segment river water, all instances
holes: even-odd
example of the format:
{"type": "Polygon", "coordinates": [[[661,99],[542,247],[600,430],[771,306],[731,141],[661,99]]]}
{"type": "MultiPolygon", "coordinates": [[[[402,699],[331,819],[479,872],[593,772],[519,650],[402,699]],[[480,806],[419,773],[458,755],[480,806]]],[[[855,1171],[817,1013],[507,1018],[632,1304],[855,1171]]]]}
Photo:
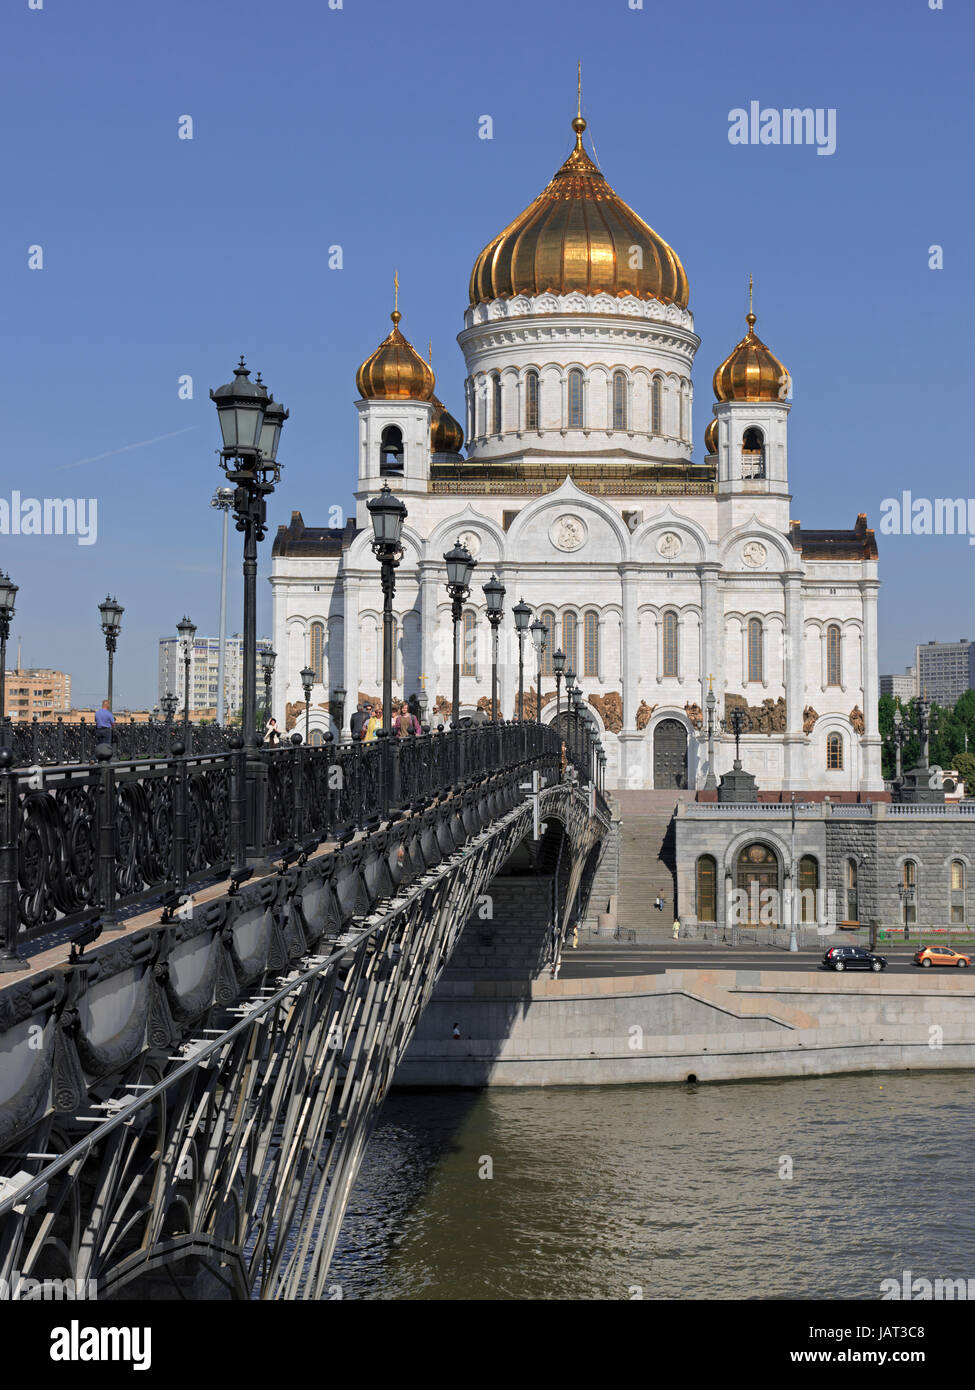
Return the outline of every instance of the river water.
{"type": "Polygon", "coordinates": [[[657,1299],[880,1298],[882,1278],[975,1278],[975,1076],[956,1072],[701,1085],[494,1089],[472,1092],[393,1093],[369,1146],[345,1221],[330,1280],[344,1298],[448,1300],[657,1299]]]}

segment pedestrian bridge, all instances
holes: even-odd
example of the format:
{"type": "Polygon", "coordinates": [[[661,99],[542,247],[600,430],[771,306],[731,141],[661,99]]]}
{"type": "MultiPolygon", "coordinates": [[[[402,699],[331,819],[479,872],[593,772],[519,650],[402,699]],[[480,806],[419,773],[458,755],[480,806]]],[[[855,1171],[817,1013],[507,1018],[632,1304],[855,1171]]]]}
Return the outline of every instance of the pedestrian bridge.
{"type": "Polygon", "coordinates": [[[566,869],[552,919],[552,952],[584,907],[610,817],[595,784],[590,741],[561,745],[554,730],[531,724],[493,724],[397,742],[188,755],[178,747],[166,758],[23,769],[0,749],[0,929],[6,973],[0,974],[0,1277],[44,1280],[94,1280],[98,1297],[329,1298],[328,1272],[349,1195],[383,1098],[464,925],[500,867],[526,843],[556,833],[566,869]]]}

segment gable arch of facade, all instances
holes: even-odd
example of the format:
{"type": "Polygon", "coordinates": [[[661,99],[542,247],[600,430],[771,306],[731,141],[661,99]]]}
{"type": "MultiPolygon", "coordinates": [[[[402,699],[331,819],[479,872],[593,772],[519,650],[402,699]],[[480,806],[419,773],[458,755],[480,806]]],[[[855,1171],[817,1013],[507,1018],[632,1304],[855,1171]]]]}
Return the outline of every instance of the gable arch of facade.
{"type": "MultiPolygon", "coordinates": [[[[459,533],[469,530],[479,534],[483,546],[485,537],[490,537],[497,549],[497,557],[484,556],[488,563],[503,563],[506,556],[506,535],[497,523],[475,511],[469,504],[462,512],[442,522],[432,531],[423,548],[423,559],[442,562],[442,554],[453,546],[459,533]]],[[[478,554],[479,570],[483,558],[478,554]]]]}
{"type": "MultiPolygon", "coordinates": [[[[373,532],[370,524],[355,537],[344,557],[343,571],[365,569],[378,575],[378,564],[371,548],[373,532]]],[[[402,532],[403,558],[400,564],[400,570],[414,568],[423,554],[424,542],[421,536],[408,525],[404,525],[402,532]]]]}
{"type": "MultiPolygon", "coordinates": [[[[599,501],[575,487],[563,485],[558,490],[532,501],[520,511],[508,536],[509,553],[515,554],[519,543],[525,531],[548,511],[556,513],[568,508],[594,516],[606,523],[619,547],[619,554],[614,559],[620,560],[626,557],[628,534],[620,516],[599,501]]],[[[572,552],[566,554],[566,561],[572,564],[572,552]]]]}
{"type": "Polygon", "coordinates": [[[697,554],[688,557],[683,551],[673,564],[698,563],[703,560],[715,558],[713,543],[701,525],[690,518],[676,514],[669,505],[664,512],[646,520],[630,534],[630,555],[632,559],[645,560],[652,556],[652,563],[664,566],[670,562],[656,552],[654,537],[667,531],[674,531],[684,539],[693,541],[697,554]]]}
{"type": "Polygon", "coordinates": [[[742,542],[753,539],[759,541],[776,554],[781,562],[780,568],[789,571],[801,571],[801,563],[798,553],[794,551],[783,536],[767,526],[754,515],[750,520],[729,532],[721,541],[718,552],[718,557],[724,567],[738,572],[737,567],[729,563],[734,551],[742,542]]]}

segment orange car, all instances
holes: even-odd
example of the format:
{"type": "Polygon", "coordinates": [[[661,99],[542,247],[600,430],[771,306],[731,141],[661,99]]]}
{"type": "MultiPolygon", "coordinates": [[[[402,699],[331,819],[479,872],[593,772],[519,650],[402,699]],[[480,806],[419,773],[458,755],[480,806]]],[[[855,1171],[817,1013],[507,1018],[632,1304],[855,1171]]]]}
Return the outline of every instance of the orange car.
{"type": "Polygon", "coordinates": [[[950,947],[940,946],[934,946],[918,949],[913,958],[915,964],[925,967],[938,966],[955,966],[961,968],[969,967],[971,963],[971,957],[957,952],[950,947]]]}

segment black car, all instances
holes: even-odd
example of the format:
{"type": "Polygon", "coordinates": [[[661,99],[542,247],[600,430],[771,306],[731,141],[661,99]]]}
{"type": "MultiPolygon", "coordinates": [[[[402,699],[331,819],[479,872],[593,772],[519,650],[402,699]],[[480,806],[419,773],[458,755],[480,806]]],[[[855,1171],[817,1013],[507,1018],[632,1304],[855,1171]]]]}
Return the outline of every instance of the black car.
{"type": "Polygon", "coordinates": [[[823,965],[839,972],[849,969],[859,968],[880,971],[886,969],[888,962],[886,958],[861,947],[851,946],[831,947],[823,956],[823,965]]]}

